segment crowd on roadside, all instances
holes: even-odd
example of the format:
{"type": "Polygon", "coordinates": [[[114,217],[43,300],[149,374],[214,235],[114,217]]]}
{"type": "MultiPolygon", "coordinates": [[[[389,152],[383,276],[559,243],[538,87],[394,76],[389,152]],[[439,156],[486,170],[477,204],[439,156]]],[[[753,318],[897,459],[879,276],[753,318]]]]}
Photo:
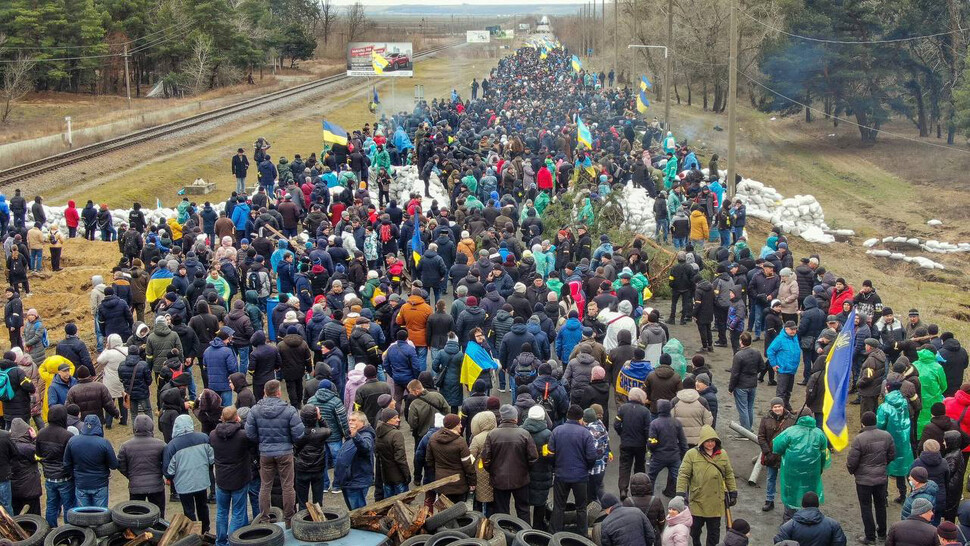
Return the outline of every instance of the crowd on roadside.
{"type": "MultiPolygon", "coordinates": [[[[107,506],[113,472],[127,476],[129,498],[149,500],[164,512],[170,500],[210,532],[209,502],[216,502],[215,543],[276,503],[291,517],[297,505],[338,492],[351,510],[446,476],[460,477],[425,497],[472,503],[480,512],[515,514],[537,529],[563,530],[567,500],[576,505],[576,532],[587,533],[586,505],[596,499],[607,514],[601,522],[601,544],[644,546],[655,544],[747,545],[751,525],[739,518],[721,533],[724,517],[739,497],[728,449],[718,434],[718,387],[734,395],[740,424],[758,435],[768,476],[764,511],[773,511],[778,481],[784,512],[775,543],[845,544],[838,517],[823,515],[823,473],[831,458],[823,425],[825,358],[850,316],[856,321],[852,382],[864,429],[852,439],[848,464],[857,486],[867,543],[944,545],[970,528],[970,504],[962,503],[970,418],[970,385],[963,382],[968,355],[952,335],[924,322],[915,308],[900,320],[866,280],[858,291],[814,255],[796,262],[783,234],[772,232],[759,252],[751,252],[744,228],[743,205],[724,198],[714,166],[706,180],[690,150],[678,149],[671,133],[654,148],[655,128],[636,131],[633,94],[572,70],[567,52],[526,47],[497,63],[480,98],[438,100],[361,128],[320,155],[286,161],[262,138],[254,148],[258,188],[247,194],[250,162],[243,149],[230,162],[238,186],[221,209],[185,199],[163,225],[151,224],[137,205],[124,225],[80,232],[116,240],[121,259],[109,276],[92,277],[91,324],[68,323],[63,333],[48,332],[39,313],[20,300],[28,292],[11,273],[4,312],[11,348],[0,361],[0,399],[7,431],[0,434],[0,503],[11,512],[41,513],[40,499],[46,494],[45,516],[51,525],[71,506],[107,506]],[[613,186],[631,180],[675,205],[671,218],[689,208],[693,227],[729,215],[718,246],[703,250],[710,233],[689,234],[661,279],[673,292],[667,321],[650,302],[651,255],[643,238],[621,246],[595,221],[597,208],[613,186]],[[448,203],[389,194],[396,167],[416,164],[428,194],[433,173],[448,193],[448,203]],[[680,323],[696,322],[700,350],[691,356],[670,332],[680,306],[680,323]],[[579,194],[567,225],[547,226],[549,205],[579,194]],[[889,526],[886,513],[890,475],[897,485],[904,520],[889,526]],[[704,355],[732,347],[732,374],[715,373],[704,355]],[[755,430],[757,394],[766,376],[775,393],[755,430]],[[131,427],[131,436],[118,446],[103,437],[114,426],[131,427]],[[590,147],[578,146],[578,115],[589,129],[590,147]],[[805,404],[791,407],[795,386],[805,386],[805,404]],[[619,467],[618,483],[604,483],[610,465],[619,467]],[[94,353],[78,335],[94,333],[94,353]],[[674,174],[652,176],[653,163],[674,174]]],[[[11,201],[12,232],[26,221],[11,201]]],[[[15,233],[8,258],[23,253],[15,233]]]]}

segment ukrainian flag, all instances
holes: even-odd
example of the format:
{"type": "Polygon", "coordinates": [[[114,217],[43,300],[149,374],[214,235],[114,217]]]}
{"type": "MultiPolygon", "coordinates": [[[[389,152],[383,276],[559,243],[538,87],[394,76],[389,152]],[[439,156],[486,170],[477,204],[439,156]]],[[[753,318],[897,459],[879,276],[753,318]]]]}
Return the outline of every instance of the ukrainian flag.
{"type": "Polygon", "coordinates": [[[827,357],[824,377],[823,430],[835,450],[840,452],[849,444],[846,413],[848,393],[851,381],[853,352],[855,344],[855,312],[854,308],[847,318],[843,329],[838,335],[834,341],[827,357]]]}
{"type": "Polygon", "coordinates": [[[641,91],[637,97],[637,105],[636,103],[637,111],[642,114],[646,112],[650,104],[645,92],[646,91],[641,91]]]}
{"type": "Polygon", "coordinates": [[[339,126],[333,123],[324,120],[322,124],[323,128],[323,139],[324,143],[347,145],[348,141],[348,135],[346,131],[339,126]]]}
{"type": "Polygon", "coordinates": [[[372,66],[376,74],[381,75],[386,67],[389,65],[389,61],[381,55],[375,51],[372,54],[372,66]]]}
{"type": "Polygon", "coordinates": [[[416,267],[419,263],[424,252],[423,241],[421,237],[419,215],[417,209],[415,209],[414,220],[414,225],[412,239],[412,257],[416,267]]]}
{"type": "Polygon", "coordinates": [[[578,72],[580,71],[582,67],[581,62],[578,56],[574,55],[573,54],[571,62],[574,71],[578,72]]]}
{"type": "Polygon", "coordinates": [[[540,54],[540,59],[544,60],[546,59],[548,54],[548,50],[544,48],[543,49],[540,54]]]}
{"type": "Polygon", "coordinates": [[[582,144],[586,146],[591,149],[592,147],[592,139],[591,134],[589,130],[585,124],[584,124],[579,116],[577,116],[577,132],[578,144],[582,144]]]}
{"type": "Polygon", "coordinates": [[[174,276],[172,272],[165,267],[161,267],[152,274],[148,282],[146,292],[146,301],[150,303],[154,302],[164,297],[168,287],[171,283],[174,276]]]}
{"type": "Polygon", "coordinates": [[[462,363],[460,377],[460,382],[471,390],[475,382],[483,371],[497,368],[496,362],[479,344],[474,341],[469,341],[465,349],[465,354],[462,363]]]}
{"type": "Polygon", "coordinates": [[[652,85],[650,81],[648,80],[646,76],[642,76],[641,79],[640,86],[641,90],[650,90],[652,89],[652,85]]]}

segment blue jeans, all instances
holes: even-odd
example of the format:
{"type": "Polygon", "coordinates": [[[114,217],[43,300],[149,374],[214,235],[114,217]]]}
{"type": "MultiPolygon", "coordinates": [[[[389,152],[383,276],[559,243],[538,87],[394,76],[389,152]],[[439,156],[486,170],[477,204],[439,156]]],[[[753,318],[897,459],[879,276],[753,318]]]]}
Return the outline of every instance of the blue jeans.
{"type": "Polygon", "coordinates": [[[233,397],[233,393],[230,389],[229,391],[221,391],[217,393],[221,397],[222,401],[222,407],[228,407],[232,405],[233,397]]]}
{"type": "Polygon", "coordinates": [[[12,496],[11,481],[6,481],[0,482],[0,505],[6,510],[9,515],[14,513],[12,506],[12,496]]]}
{"type": "Polygon", "coordinates": [[[691,239],[690,241],[695,251],[699,251],[703,249],[704,247],[705,241],[702,239],[691,239]]]}
{"type": "Polygon", "coordinates": [[[261,479],[257,476],[248,484],[247,493],[251,509],[252,518],[249,518],[250,520],[255,518],[259,513],[259,491],[261,487],[261,479]]]}
{"type": "Polygon", "coordinates": [[[765,309],[763,305],[759,303],[755,303],[752,309],[753,326],[755,337],[760,337],[763,331],[765,309]]]}
{"type": "Polygon", "coordinates": [[[32,270],[37,271],[41,271],[42,267],[43,259],[43,249],[30,249],[30,266],[32,270]]]}
{"type": "MultiPolygon", "coordinates": [[[[342,445],[342,441],[327,441],[327,448],[328,452],[327,463],[329,468],[334,468],[334,464],[338,453],[342,445]]],[[[330,489],[331,483],[329,475],[326,469],[323,474],[323,485],[324,489],[330,489]]]]}
{"type": "Polygon", "coordinates": [[[656,227],[654,237],[655,240],[660,241],[662,236],[664,243],[668,242],[669,223],[669,219],[656,219],[656,227]]]}
{"type": "Polygon", "coordinates": [[[78,488],[75,489],[76,507],[108,507],[109,493],[109,489],[107,486],[101,488],[86,490],[78,488]]]}
{"type": "Polygon", "coordinates": [[[384,498],[386,499],[392,496],[403,493],[408,491],[408,483],[403,483],[401,484],[392,485],[384,484],[383,486],[384,498]]]}
{"type": "Polygon", "coordinates": [[[424,371],[428,369],[427,368],[428,346],[422,347],[415,347],[418,362],[420,367],[420,371],[424,371]]]}
{"type": "Polygon", "coordinates": [[[674,237],[673,239],[673,243],[675,250],[685,249],[687,243],[687,239],[686,238],[682,238],[674,237]]]}
{"type": "Polygon", "coordinates": [[[733,231],[733,242],[735,242],[743,236],[744,226],[734,226],[733,231]]]}
{"type": "Polygon", "coordinates": [[[739,421],[741,426],[752,431],[755,408],[755,402],[756,388],[737,388],[734,392],[735,401],[739,416],[739,421]]]}
{"type": "Polygon", "coordinates": [[[249,357],[251,349],[251,346],[247,345],[248,346],[234,347],[235,352],[238,357],[239,365],[239,371],[245,373],[249,366],[249,357]]]}
{"type": "Polygon", "coordinates": [[[237,195],[243,195],[246,189],[245,184],[246,177],[236,177],[236,189],[237,195]]]}
{"type": "Polygon", "coordinates": [[[720,241],[720,246],[724,247],[728,247],[732,244],[731,240],[732,232],[730,229],[721,229],[718,230],[720,241]]]}
{"type": "Polygon", "coordinates": [[[229,535],[241,527],[248,525],[246,497],[248,493],[248,487],[245,486],[237,490],[231,491],[216,487],[216,500],[217,508],[216,521],[216,546],[227,546],[229,535]]]}
{"type": "Polygon", "coordinates": [[[94,323],[94,330],[96,337],[96,348],[99,353],[104,350],[105,341],[105,337],[101,331],[98,321],[95,318],[94,323]]]}
{"type": "Polygon", "coordinates": [[[75,488],[73,479],[61,482],[53,482],[45,479],[46,496],[47,494],[45,518],[52,528],[57,526],[57,522],[63,508],[64,517],[66,518],[66,512],[75,506],[75,488]]]}
{"type": "Polygon", "coordinates": [[[778,469],[771,467],[767,467],[766,499],[766,502],[774,502],[776,491],[776,486],[778,475],[778,469]]]}
{"type": "Polygon", "coordinates": [[[366,497],[369,487],[367,488],[354,488],[352,489],[344,488],[342,492],[346,503],[349,509],[352,510],[362,507],[366,505],[366,497]]]}

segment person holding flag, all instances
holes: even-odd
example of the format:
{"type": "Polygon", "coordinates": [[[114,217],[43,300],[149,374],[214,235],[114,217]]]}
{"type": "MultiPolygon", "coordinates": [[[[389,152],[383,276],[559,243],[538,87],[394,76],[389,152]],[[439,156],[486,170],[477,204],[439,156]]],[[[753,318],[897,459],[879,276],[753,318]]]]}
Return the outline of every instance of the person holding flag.
{"type": "Polygon", "coordinates": [[[591,133],[589,129],[583,122],[581,118],[577,114],[577,139],[579,145],[585,145],[587,148],[592,149],[592,138],[591,133]]]}
{"type": "MultiPolygon", "coordinates": [[[[823,430],[835,451],[842,451],[849,443],[846,415],[848,392],[852,376],[852,365],[855,336],[855,310],[853,309],[847,318],[844,328],[838,333],[829,350],[824,373],[823,430]]],[[[908,430],[906,436],[908,442],[908,430]]]]}
{"type": "Polygon", "coordinates": [[[636,107],[638,112],[642,114],[646,112],[650,104],[645,91],[641,90],[637,97],[636,107]]]}

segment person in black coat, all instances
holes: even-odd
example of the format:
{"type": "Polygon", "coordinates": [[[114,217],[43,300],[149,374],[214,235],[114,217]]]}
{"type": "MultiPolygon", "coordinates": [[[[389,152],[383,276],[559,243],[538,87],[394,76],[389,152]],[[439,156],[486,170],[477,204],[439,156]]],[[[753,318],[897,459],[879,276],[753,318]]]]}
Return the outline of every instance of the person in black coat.
{"type": "Polygon", "coordinates": [[[812,364],[817,355],[814,349],[815,341],[819,335],[826,327],[826,312],[819,307],[815,296],[808,295],[802,302],[803,309],[799,318],[797,336],[802,347],[803,359],[803,380],[800,384],[806,384],[811,373],[812,364]]]}
{"type": "Polygon", "coordinates": [[[713,341],[711,329],[711,325],[714,320],[714,303],[715,297],[713,287],[710,281],[703,279],[698,275],[695,279],[696,288],[694,293],[693,312],[693,316],[699,332],[702,346],[702,350],[713,352],[713,341]]]}
{"type": "Polygon", "coordinates": [[[662,493],[669,498],[675,496],[676,489],[677,471],[688,449],[687,439],[681,422],[670,415],[672,405],[669,400],[661,399],[656,402],[657,417],[651,421],[649,430],[648,445],[651,455],[648,476],[652,483],[656,483],[656,479],[662,469],[667,468],[668,472],[667,484],[662,493]]]}
{"type": "Polygon", "coordinates": [[[106,338],[112,334],[119,334],[124,341],[132,335],[133,320],[130,307],[125,301],[116,295],[113,287],[106,287],[104,291],[105,297],[98,309],[96,318],[99,324],[102,335],[106,338]]]}
{"type": "Polygon", "coordinates": [[[801,509],[795,512],[794,516],[782,525],[774,538],[775,543],[787,540],[792,540],[800,544],[812,545],[847,544],[846,538],[840,525],[836,520],[826,516],[819,510],[819,500],[816,492],[806,492],[802,498],[801,509]]]}
{"type": "Polygon", "coordinates": [[[427,342],[432,351],[432,361],[437,351],[443,349],[448,340],[448,333],[454,330],[454,321],[450,313],[446,311],[446,302],[440,299],[436,303],[435,308],[435,312],[430,315],[427,321],[426,328],[427,342]]]}
{"type": "Polygon", "coordinates": [[[254,332],[250,339],[252,346],[249,362],[249,371],[252,375],[253,391],[257,402],[263,397],[264,387],[267,382],[276,378],[276,372],[282,368],[282,359],[276,344],[266,343],[266,334],[261,330],[254,332]]]}
{"type": "Polygon", "coordinates": [[[942,348],[938,351],[938,355],[945,360],[942,364],[947,381],[947,388],[944,392],[945,397],[953,396],[963,383],[963,379],[965,371],[968,366],[968,352],[954,336],[952,332],[944,332],[940,338],[942,341],[942,348]]]}
{"type": "Polygon", "coordinates": [[[13,352],[7,351],[0,362],[0,371],[6,371],[8,383],[13,386],[14,394],[12,399],[3,402],[5,428],[9,430],[11,424],[14,419],[19,418],[29,423],[31,416],[31,397],[36,391],[36,387],[20,368],[15,364],[16,356],[13,352]]]}
{"type": "Polygon", "coordinates": [[[602,511],[608,515],[601,523],[600,540],[600,546],[651,546],[655,544],[656,537],[653,525],[644,513],[638,508],[621,505],[619,500],[613,494],[605,494],[601,500],[602,511]]]}
{"type": "Polygon", "coordinates": [[[753,431],[754,407],[755,392],[757,385],[759,372],[763,369],[764,361],[761,353],[751,347],[751,333],[745,332],[740,337],[741,348],[734,356],[728,386],[728,392],[734,395],[739,415],[739,421],[743,427],[753,431]]]}
{"type": "Polygon", "coordinates": [[[87,347],[84,343],[77,335],[78,330],[76,324],[72,323],[68,323],[65,327],[66,338],[57,344],[56,350],[56,354],[69,360],[75,365],[75,375],[77,375],[77,370],[82,366],[87,368],[93,378],[97,374],[87,347]]]}
{"type": "Polygon", "coordinates": [[[688,315],[691,314],[691,296],[693,289],[694,270],[692,266],[686,263],[686,252],[679,251],[676,258],[678,263],[670,270],[669,277],[669,285],[672,291],[671,300],[671,310],[667,321],[669,325],[675,322],[678,301],[682,302],[680,325],[686,324],[688,315]]]}
{"type": "Polygon", "coordinates": [[[634,473],[646,472],[645,462],[651,421],[650,410],[645,406],[646,394],[642,389],[634,388],[629,391],[628,400],[617,411],[614,426],[620,437],[620,461],[618,487],[621,498],[626,498],[631,475],[631,466],[634,473]]]}
{"type": "MultiPolygon", "coordinates": [[[[247,437],[243,423],[235,407],[222,408],[221,422],[209,433],[209,441],[214,457],[215,485],[220,496],[224,495],[230,497],[230,510],[224,512],[220,510],[228,520],[231,512],[234,520],[237,513],[241,513],[245,519],[247,495],[241,495],[242,506],[235,506],[240,491],[247,491],[252,480],[252,459],[249,455],[256,445],[247,437]]],[[[217,528],[228,529],[228,523],[220,525],[217,518],[217,528]]],[[[233,527],[238,526],[237,522],[233,521],[233,527]]]]}
{"type": "Polygon", "coordinates": [[[332,431],[321,422],[319,408],[310,404],[303,406],[299,414],[305,428],[305,434],[294,443],[295,487],[298,504],[305,505],[310,499],[309,495],[312,490],[312,502],[317,503],[323,502],[323,477],[326,470],[327,441],[332,431]]]}
{"type": "MultiPolygon", "coordinates": [[[[769,309],[764,316],[764,330],[765,334],[764,347],[764,353],[767,357],[767,349],[778,334],[782,332],[783,328],[783,321],[781,315],[781,304],[779,300],[773,300],[769,309]]],[[[772,386],[776,385],[774,368],[770,362],[766,361],[766,365],[759,374],[758,381],[763,381],[766,372],[768,376],[768,385],[772,386]]]]}
{"type": "Polygon", "coordinates": [[[118,368],[118,377],[130,399],[130,410],[132,419],[137,415],[140,408],[144,414],[151,416],[150,395],[150,386],[153,380],[152,367],[145,362],[141,353],[141,347],[134,344],[128,347],[128,353],[125,359],[118,368]]]}
{"type": "Polygon", "coordinates": [[[159,507],[161,517],[164,517],[166,504],[164,478],[162,472],[162,461],[166,443],[154,437],[154,424],[150,415],[139,415],[133,419],[133,437],[121,446],[118,454],[119,470],[128,480],[129,499],[134,500],[145,500],[159,507]]]}
{"type": "Polygon", "coordinates": [[[439,300],[444,297],[446,291],[446,287],[449,270],[444,260],[437,253],[438,245],[434,243],[430,244],[416,267],[416,274],[421,280],[423,285],[430,294],[433,292],[435,301],[439,300]]]}

